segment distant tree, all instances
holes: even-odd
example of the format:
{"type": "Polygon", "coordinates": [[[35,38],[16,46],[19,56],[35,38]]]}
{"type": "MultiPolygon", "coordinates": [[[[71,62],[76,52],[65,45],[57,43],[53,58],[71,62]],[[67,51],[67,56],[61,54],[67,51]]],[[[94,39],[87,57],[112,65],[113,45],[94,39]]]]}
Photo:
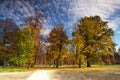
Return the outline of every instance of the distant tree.
{"type": "Polygon", "coordinates": [[[118,49],[118,54],[120,54],[120,46],[118,49]]]}
{"type": "Polygon", "coordinates": [[[56,50],[57,52],[57,47],[55,45],[51,44],[47,47],[47,54],[46,52],[47,59],[46,57],[47,63],[49,66],[54,65],[55,68],[55,60],[57,57],[56,50]]]}
{"type": "Polygon", "coordinates": [[[9,59],[9,58],[15,54],[15,43],[16,45],[15,40],[15,35],[14,35],[17,29],[18,29],[16,23],[11,19],[4,19],[0,20],[0,59],[1,57],[4,63],[4,66],[6,66],[9,59]]]}
{"type": "Polygon", "coordinates": [[[63,46],[66,44],[67,44],[68,38],[66,34],[63,29],[63,25],[57,25],[59,26],[53,29],[52,30],[49,35],[48,41],[52,44],[51,45],[55,46],[54,47],[54,51],[56,55],[55,63],[56,67],[57,68],[58,68],[60,63],[60,59],[62,55],[61,56],[62,52],[61,54],[63,46]]]}
{"type": "Polygon", "coordinates": [[[101,57],[99,56],[103,55],[106,56],[113,55],[113,51],[115,46],[115,44],[112,40],[112,37],[114,34],[113,30],[107,26],[107,22],[102,21],[100,17],[98,16],[93,17],[91,16],[92,17],[87,17],[83,18],[78,22],[77,26],[78,26],[77,28],[79,32],[79,35],[83,36],[80,38],[83,39],[84,43],[84,46],[83,51],[85,52],[83,52],[86,57],[87,63],[87,67],[90,67],[91,66],[91,62],[96,61],[101,61],[101,57]]]}
{"type": "MultiPolygon", "coordinates": [[[[120,64],[120,56],[119,52],[115,52],[114,55],[116,63],[116,64],[120,64]]],[[[120,49],[119,47],[118,51],[120,49]]]]}
{"type": "Polygon", "coordinates": [[[44,22],[43,18],[43,14],[40,12],[35,12],[34,15],[30,16],[27,17],[25,23],[25,25],[29,25],[30,27],[35,28],[37,27],[38,28],[42,27],[42,25],[44,22]]]}

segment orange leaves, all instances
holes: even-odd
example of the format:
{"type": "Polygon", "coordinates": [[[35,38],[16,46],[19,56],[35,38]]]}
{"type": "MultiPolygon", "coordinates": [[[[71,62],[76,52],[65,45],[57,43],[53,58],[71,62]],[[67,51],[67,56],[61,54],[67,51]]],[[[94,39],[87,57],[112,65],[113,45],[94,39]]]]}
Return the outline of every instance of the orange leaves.
{"type": "Polygon", "coordinates": [[[104,56],[112,55],[111,56],[113,55],[112,51],[107,50],[103,50],[102,52],[104,56]]]}
{"type": "Polygon", "coordinates": [[[63,27],[64,26],[60,25],[59,26],[53,29],[49,35],[49,39],[48,37],[49,42],[50,42],[57,45],[61,45],[65,43],[67,43],[67,39],[68,39],[66,34],[63,29],[63,27]]]}

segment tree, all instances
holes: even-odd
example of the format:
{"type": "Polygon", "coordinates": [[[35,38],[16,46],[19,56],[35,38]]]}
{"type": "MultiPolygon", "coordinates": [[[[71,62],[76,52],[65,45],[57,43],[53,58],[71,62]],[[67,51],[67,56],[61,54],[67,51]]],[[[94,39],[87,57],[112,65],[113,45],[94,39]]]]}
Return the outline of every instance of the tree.
{"type": "Polygon", "coordinates": [[[53,64],[55,68],[55,59],[57,58],[57,54],[55,53],[57,53],[57,49],[56,45],[54,45],[51,43],[47,48],[47,54],[46,52],[47,60],[46,58],[47,62],[47,63],[49,66],[53,64]]]}
{"type": "Polygon", "coordinates": [[[100,56],[102,55],[107,56],[112,55],[113,51],[114,46],[115,48],[115,43],[113,42],[111,37],[115,34],[114,33],[112,29],[107,26],[107,22],[102,21],[100,17],[98,16],[93,17],[91,16],[92,17],[87,17],[83,18],[79,21],[77,25],[77,29],[79,33],[80,36],[81,34],[83,41],[84,39],[84,46],[83,51],[85,52],[83,52],[86,57],[87,65],[87,67],[90,67],[91,62],[96,61],[101,61],[101,57],[100,56]]]}
{"type": "Polygon", "coordinates": [[[120,54],[120,46],[118,49],[118,54],[120,54]]]}
{"type": "Polygon", "coordinates": [[[3,58],[4,66],[6,66],[9,58],[15,54],[15,43],[16,45],[15,40],[15,35],[14,35],[16,30],[18,29],[16,24],[15,23],[12,19],[2,19],[4,20],[0,20],[0,57],[3,58]]]}
{"type": "Polygon", "coordinates": [[[60,57],[61,59],[61,54],[63,46],[67,43],[68,39],[67,35],[66,34],[63,29],[63,25],[57,25],[59,26],[53,29],[52,30],[49,35],[48,41],[52,44],[50,45],[53,45],[55,49],[56,50],[54,50],[56,55],[55,64],[57,69],[59,67],[60,57]]]}
{"type": "Polygon", "coordinates": [[[72,42],[73,43],[75,47],[76,61],[77,62],[78,60],[79,68],[81,67],[81,60],[83,56],[82,51],[82,50],[84,46],[84,40],[81,35],[80,36],[79,30],[76,29],[75,31],[74,29],[72,42]]]}
{"type": "Polygon", "coordinates": [[[116,62],[116,64],[120,64],[120,54],[117,52],[115,52],[114,55],[116,62]]]}
{"type": "Polygon", "coordinates": [[[25,27],[25,28],[17,30],[16,35],[15,33],[16,39],[16,44],[17,54],[12,58],[13,62],[14,60],[16,64],[19,65],[25,66],[25,63],[28,63],[26,62],[31,63],[29,62],[27,61],[32,57],[32,53],[34,49],[34,44],[32,38],[32,34],[33,36],[32,31],[30,27],[25,27]]]}
{"type": "Polygon", "coordinates": [[[32,35],[33,33],[32,39],[34,42],[34,52],[33,53],[34,57],[33,55],[34,59],[34,65],[39,63],[36,62],[38,61],[36,60],[40,58],[40,53],[42,46],[40,45],[42,45],[41,41],[42,37],[41,39],[41,33],[42,25],[44,22],[43,18],[43,14],[42,14],[39,12],[35,12],[33,16],[30,16],[26,18],[25,25],[30,26],[30,27],[32,31],[32,35]]]}

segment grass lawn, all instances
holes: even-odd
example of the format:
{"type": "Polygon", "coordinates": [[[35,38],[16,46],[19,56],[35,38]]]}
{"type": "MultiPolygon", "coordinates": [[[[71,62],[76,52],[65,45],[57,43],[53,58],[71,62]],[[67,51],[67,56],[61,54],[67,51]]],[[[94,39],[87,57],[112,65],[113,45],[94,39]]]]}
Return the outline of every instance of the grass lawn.
{"type": "Polygon", "coordinates": [[[27,71],[27,69],[25,69],[17,67],[5,67],[7,68],[0,67],[0,72],[20,72],[27,71]]]}
{"type": "Polygon", "coordinates": [[[84,67],[80,68],[74,67],[64,67],[54,68],[52,67],[48,68],[50,67],[44,69],[53,70],[73,70],[77,71],[75,70],[82,71],[104,71],[109,70],[107,71],[112,70],[120,70],[120,65],[93,65],[90,67],[84,67]]]}
{"type": "Polygon", "coordinates": [[[32,71],[43,69],[54,70],[72,70],[85,71],[90,71],[94,70],[92,71],[96,70],[100,71],[103,70],[101,71],[108,70],[120,70],[120,65],[93,65],[89,68],[85,67],[80,68],[74,67],[69,67],[71,68],[67,67],[63,67],[55,68],[51,67],[45,68],[32,68],[28,69],[19,67],[5,67],[7,68],[0,67],[0,72],[19,72],[32,71]]]}

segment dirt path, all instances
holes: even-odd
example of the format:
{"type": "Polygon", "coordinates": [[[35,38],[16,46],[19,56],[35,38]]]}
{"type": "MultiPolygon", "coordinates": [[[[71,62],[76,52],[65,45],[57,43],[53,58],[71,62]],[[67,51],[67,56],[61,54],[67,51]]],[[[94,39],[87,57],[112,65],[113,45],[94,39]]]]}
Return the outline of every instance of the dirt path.
{"type": "Polygon", "coordinates": [[[48,70],[39,70],[35,72],[31,75],[31,76],[26,79],[28,80],[49,80],[48,74],[48,70]]]}
{"type": "Polygon", "coordinates": [[[0,73],[0,80],[26,80],[26,78],[27,78],[33,73],[31,72],[4,72],[0,73]]]}
{"type": "Polygon", "coordinates": [[[86,72],[80,71],[76,71],[72,70],[70,71],[60,70],[58,71],[51,71],[49,74],[49,76],[50,80],[120,80],[120,71],[84,71],[86,72]]]}
{"type": "Polygon", "coordinates": [[[98,71],[100,70],[87,71],[71,70],[37,70],[39,71],[31,72],[12,72],[0,73],[0,80],[120,80],[120,70],[110,70],[98,71]]]}
{"type": "Polygon", "coordinates": [[[109,70],[102,71],[96,71],[98,70],[92,71],[84,71],[70,70],[38,70],[40,71],[36,71],[35,73],[30,76],[31,77],[26,80],[120,80],[120,71],[114,70],[109,71],[111,70],[107,71],[109,70]]]}

